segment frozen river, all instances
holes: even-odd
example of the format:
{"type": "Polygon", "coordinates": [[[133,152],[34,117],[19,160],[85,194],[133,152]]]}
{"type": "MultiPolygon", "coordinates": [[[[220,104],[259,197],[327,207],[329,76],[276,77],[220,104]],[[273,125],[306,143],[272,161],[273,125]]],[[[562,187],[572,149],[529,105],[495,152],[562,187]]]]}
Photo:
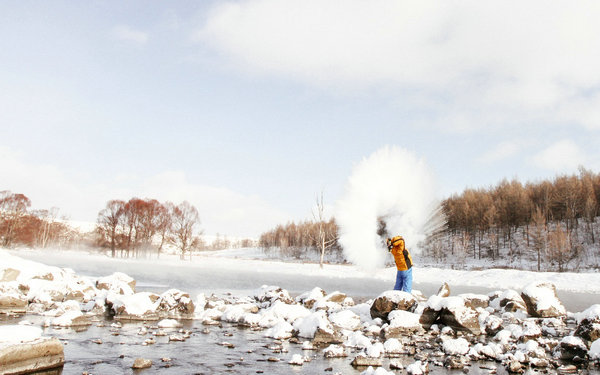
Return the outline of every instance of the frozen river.
{"type": "MultiPolygon", "coordinates": [[[[73,268],[78,274],[94,277],[105,276],[117,271],[126,273],[137,280],[138,290],[161,292],[167,289],[176,288],[187,292],[194,296],[199,293],[212,294],[230,293],[248,295],[262,285],[276,285],[286,289],[293,295],[299,294],[310,290],[317,286],[328,292],[341,291],[359,301],[374,298],[383,292],[393,288],[394,269],[389,269],[375,272],[371,274],[359,272],[352,266],[326,265],[323,271],[315,264],[289,263],[260,260],[250,260],[216,257],[195,257],[192,262],[172,257],[159,260],[155,259],[122,259],[69,251],[62,252],[50,251],[16,251],[11,254],[50,265],[73,268]]],[[[559,289],[559,297],[570,312],[581,311],[594,304],[600,304],[600,293],[591,292],[587,293],[559,289]]],[[[460,284],[460,280],[455,280],[449,284],[453,295],[464,293],[479,293],[486,294],[492,291],[506,289],[503,285],[509,281],[500,280],[495,287],[477,285],[472,280],[467,284],[460,284]]],[[[435,293],[445,279],[441,270],[438,281],[432,282],[431,274],[423,275],[427,282],[421,282],[416,270],[413,287],[428,296],[435,293]]],[[[521,288],[525,286],[528,280],[518,284],[521,288]]],[[[529,279],[532,273],[528,272],[529,279]]]]}

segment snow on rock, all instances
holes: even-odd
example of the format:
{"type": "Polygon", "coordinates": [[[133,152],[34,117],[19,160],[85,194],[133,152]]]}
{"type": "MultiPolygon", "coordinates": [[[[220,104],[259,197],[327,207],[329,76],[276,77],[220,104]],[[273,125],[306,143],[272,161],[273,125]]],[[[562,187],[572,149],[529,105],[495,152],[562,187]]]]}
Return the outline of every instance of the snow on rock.
{"type": "Polygon", "coordinates": [[[408,374],[415,375],[420,375],[425,374],[429,372],[429,370],[427,362],[423,362],[419,360],[411,364],[406,367],[406,371],[408,374]]]}
{"type": "Polygon", "coordinates": [[[489,299],[490,303],[488,304],[496,310],[501,310],[513,312],[519,310],[527,311],[527,309],[524,301],[520,293],[511,289],[499,292],[495,292],[488,294],[489,299]]]}
{"type": "Polygon", "coordinates": [[[365,353],[368,357],[377,358],[381,357],[384,352],[385,352],[383,344],[379,342],[370,345],[365,349],[365,353]]]}
{"type": "Polygon", "coordinates": [[[465,305],[465,300],[461,297],[457,296],[444,298],[433,294],[428,300],[420,317],[420,322],[425,329],[429,329],[433,324],[438,322],[451,328],[458,331],[464,331],[476,334],[480,334],[481,330],[479,319],[479,313],[475,310],[465,305]]]}
{"type": "Polygon", "coordinates": [[[316,301],[320,300],[326,296],[326,292],[322,288],[316,287],[310,291],[303,293],[296,297],[296,301],[304,305],[307,309],[312,309],[316,301]]]}
{"type": "Polygon", "coordinates": [[[172,319],[163,319],[157,323],[157,326],[160,328],[177,328],[182,327],[182,324],[177,321],[178,320],[172,319]]]}
{"type": "Polygon", "coordinates": [[[9,281],[5,282],[0,282],[0,314],[25,313],[29,302],[26,295],[22,293],[17,282],[13,281],[9,281]]]}
{"type": "Polygon", "coordinates": [[[0,325],[0,348],[18,344],[23,343],[31,342],[41,338],[43,332],[41,328],[35,326],[17,325],[0,325]]]}
{"type": "Polygon", "coordinates": [[[383,345],[384,347],[385,352],[389,355],[397,355],[402,354],[404,350],[402,344],[398,339],[394,338],[390,338],[385,341],[383,345]]]}
{"type": "Polygon", "coordinates": [[[395,310],[388,313],[389,324],[383,326],[384,337],[387,339],[390,338],[399,338],[408,335],[418,333],[424,331],[420,322],[420,315],[411,312],[400,310],[395,310]]]}
{"type": "Polygon", "coordinates": [[[371,318],[380,318],[384,320],[388,320],[388,315],[391,311],[396,310],[412,311],[417,306],[417,299],[411,294],[403,291],[391,290],[379,295],[374,301],[370,309],[371,318]]]}
{"type": "Polygon", "coordinates": [[[323,350],[323,353],[326,358],[334,358],[347,357],[344,347],[340,345],[332,344],[323,350]]]}
{"type": "Polygon", "coordinates": [[[346,339],[343,344],[345,347],[368,348],[371,344],[371,340],[369,339],[360,332],[356,331],[350,332],[346,331],[343,333],[348,333],[346,339]]]}
{"type": "Polygon", "coordinates": [[[591,345],[588,354],[591,360],[600,360],[600,339],[596,339],[591,345]]]}
{"type": "Polygon", "coordinates": [[[526,305],[527,311],[531,316],[544,318],[551,317],[558,317],[566,315],[566,309],[558,298],[555,285],[547,282],[534,282],[527,285],[522,291],[521,296],[526,305]]]}
{"type": "Polygon", "coordinates": [[[444,352],[449,355],[464,355],[468,353],[470,346],[468,341],[461,337],[456,339],[444,338],[443,340],[442,347],[444,352]]]}
{"type": "Polygon", "coordinates": [[[494,343],[482,344],[483,343],[478,343],[471,347],[468,354],[471,358],[476,359],[483,359],[500,360],[501,356],[504,354],[503,345],[498,344],[494,343]]]}
{"type": "Polygon", "coordinates": [[[160,296],[156,294],[148,292],[142,292],[129,295],[125,295],[109,294],[106,300],[107,304],[115,316],[115,319],[130,320],[159,320],[159,316],[157,312],[160,296]]]}
{"type": "Polygon", "coordinates": [[[311,311],[301,305],[291,304],[287,304],[281,301],[275,301],[271,306],[260,311],[260,319],[258,325],[262,327],[268,328],[276,324],[283,319],[292,324],[298,319],[306,317],[310,315],[311,311]]]}
{"type": "Polygon", "coordinates": [[[578,337],[574,336],[565,336],[555,348],[553,353],[554,357],[559,359],[566,360],[572,360],[577,357],[583,359],[586,355],[588,350],[586,345],[582,339],[578,337]]]}
{"type": "Polygon", "coordinates": [[[233,323],[239,323],[244,319],[246,315],[250,313],[254,314],[258,312],[258,307],[254,304],[245,303],[241,304],[228,305],[225,309],[221,317],[221,320],[233,323]]]}
{"type": "Polygon", "coordinates": [[[293,354],[288,364],[295,365],[303,365],[304,361],[304,359],[302,355],[298,354],[293,354]]]}
{"type": "Polygon", "coordinates": [[[388,371],[381,367],[377,367],[375,370],[372,366],[369,366],[366,370],[360,373],[360,375],[394,375],[395,373],[391,371],[388,371]]]}
{"type": "Polygon", "coordinates": [[[158,303],[158,310],[161,314],[161,316],[165,316],[169,318],[180,319],[193,319],[195,310],[195,306],[189,294],[176,289],[170,289],[160,295],[158,303]]]}
{"type": "Polygon", "coordinates": [[[315,335],[318,329],[322,330],[329,333],[333,333],[334,329],[330,321],[328,320],[326,312],[322,310],[311,313],[311,314],[305,317],[300,318],[295,321],[293,325],[294,329],[297,333],[298,336],[308,338],[314,338],[315,335]]]}
{"type": "Polygon", "coordinates": [[[578,324],[580,323],[585,319],[592,321],[596,320],[600,320],[600,304],[594,304],[582,312],[576,313],[575,312],[574,316],[578,324]]]}
{"type": "Polygon", "coordinates": [[[136,281],[131,277],[121,272],[116,272],[111,275],[99,278],[96,282],[96,288],[103,290],[107,290],[117,294],[130,295],[134,294],[135,292],[136,281]]]}
{"type": "Polygon", "coordinates": [[[85,315],[79,310],[70,310],[72,311],[67,311],[61,315],[55,318],[51,321],[51,325],[56,326],[65,327],[80,326],[84,326],[92,324],[89,316],[85,315]]]}
{"type": "Polygon", "coordinates": [[[355,330],[360,329],[361,325],[360,317],[352,311],[348,310],[341,310],[343,311],[336,312],[329,315],[329,319],[332,324],[342,329],[349,330],[355,330]]]}
{"type": "Polygon", "coordinates": [[[270,305],[274,302],[278,300],[284,302],[282,303],[290,304],[294,303],[294,299],[291,298],[288,291],[277,286],[262,285],[259,289],[254,292],[253,296],[256,301],[266,306],[270,305]]]}
{"type": "Polygon", "coordinates": [[[265,331],[264,335],[271,338],[276,339],[286,339],[292,337],[293,326],[289,323],[283,320],[282,320],[270,328],[265,331]]]}

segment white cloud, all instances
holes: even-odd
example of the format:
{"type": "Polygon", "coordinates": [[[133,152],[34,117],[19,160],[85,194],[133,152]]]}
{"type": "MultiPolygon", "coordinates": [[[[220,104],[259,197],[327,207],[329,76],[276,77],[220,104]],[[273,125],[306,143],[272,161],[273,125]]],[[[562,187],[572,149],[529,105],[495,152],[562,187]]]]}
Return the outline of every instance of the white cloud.
{"type": "Polygon", "coordinates": [[[317,86],[355,89],[393,87],[416,103],[434,100],[435,120],[440,126],[461,129],[511,123],[518,125],[535,122],[575,122],[593,129],[600,129],[600,97],[597,93],[600,83],[598,46],[600,42],[600,3],[590,0],[575,2],[550,1],[458,2],[363,0],[315,0],[293,1],[271,0],[248,0],[232,2],[216,2],[205,23],[195,34],[196,39],[220,52],[225,60],[237,68],[268,75],[274,74],[317,86]]]}
{"type": "Polygon", "coordinates": [[[114,181],[104,181],[105,185],[90,185],[68,175],[55,166],[33,164],[26,162],[22,156],[7,148],[0,147],[0,174],[3,178],[3,184],[0,189],[26,194],[32,201],[32,208],[37,209],[56,207],[60,209],[59,215],[66,215],[73,220],[84,221],[95,221],[97,214],[110,199],[128,199],[134,197],[157,199],[162,202],[169,200],[177,204],[185,200],[196,206],[200,214],[202,228],[206,234],[213,235],[219,233],[237,237],[248,236],[255,237],[281,223],[292,219],[289,215],[271,206],[258,196],[248,196],[226,188],[194,184],[188,181],[184,173],[178,171],[160,173],[145,179],[135,176],[116,176],[114,181]]]}
{"type": "Polygon", "coordinates": [[[489,150],[480,157],[480,161],[486,163],[490,163],[503,160],[511,157],[516,155],[520,151],[521,147],[518,141],[514,141],[498,143],[494,148],[489,150]]]}
{"type": "Polygon", "coordinates": [[[532,162],[535,166],[546,169],[558,172],[574,172],[578,166],[585,165],[586,160],[585,156],[575,142],[567,139],[556,142],[532,157],[532,162]]]}
{"type": "Polygon", "coordinates": [[[149,38],[147,33],[139,30],[134,29],[129,26],[125,25],[117,25],[112,30],[112,35],[116,38],[120,40],[130,42],[141,45],[146,44],[149,38]]]}

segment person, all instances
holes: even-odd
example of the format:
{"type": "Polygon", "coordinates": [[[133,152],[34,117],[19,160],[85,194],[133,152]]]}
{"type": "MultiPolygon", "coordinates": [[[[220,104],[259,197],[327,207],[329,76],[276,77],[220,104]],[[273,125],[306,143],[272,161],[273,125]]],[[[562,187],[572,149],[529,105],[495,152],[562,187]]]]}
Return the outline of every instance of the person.
{"type": "Polygon", "coordinates": [[[401,290],[410,293],[412,289],[412,258],[407,248],[406,250],[405,242],[402,236],[395,236],[395,237],[387,239],[387,243],[388,249],[394,257],[397,269],[397,275],[394,290],[401,290]]]}

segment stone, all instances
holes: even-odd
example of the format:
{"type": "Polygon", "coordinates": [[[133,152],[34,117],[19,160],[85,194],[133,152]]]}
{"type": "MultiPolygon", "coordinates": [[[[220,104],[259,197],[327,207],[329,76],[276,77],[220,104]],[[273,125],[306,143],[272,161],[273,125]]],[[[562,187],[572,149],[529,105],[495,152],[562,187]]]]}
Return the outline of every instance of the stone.
{"type": "Polygon", "coordinates": [[[521,294],[521,296],[526,306],[528,314],[534,317],[542,318],[561,317],[566,315],[566,310],[564,306],[558,298],[555,285],[547,282],[535,282],[526,286],[521,294]]]}
{"type": "Polygon", "coordinates": [[[360,354],[355,357],[351,363],[352,366],[357,367],[367,367],[369,366],[378,367],[382,366],[382,360],[379,358],[375,358],[366,356],[362,354],[360,354]]]}
{"type": "Polygon", "coordinates": [[[339,292],[333,292],[325,297],[325,300],[331,302],[342,304],[346,299],[347,295],[343,293],[339,292]]]}
{"type": "Polygon", "coordinates": [[[574,335],[580,337],[585,340],[589,343],[596,341],[600,338],[600,318],[597,317],[593,319],[584,318],[578,325],[575,331],[574,335]]]}
{"type": "Polygon", "coordinates": [[[426,307],[423,311],[420,318],[420,322],[424,329],[429,330],[433,324],[436,324],[440,315],[441,311],[428,307],[426,307]]]}
{"type": "Polygon", "coordinates": [[[63,345],[57,338],[42,339],[31,342],[18,344],[0,348],[0,374],[14,374],[29,373],[60,368],[64,365],[65,362],[63,345]]]}
{"type": "Polygon", "coordinates": [[[312,343],[315,346],[324,346],[330,344],[339,344],[343,342],[343,338],[342,334],[335,330],[331,331],[325,330],[319,327],[316,331],[312,343]]]}
{"type": "Polygon", "coordinates": [[[133,369],[139,369],[150,368],[152,365],[152,361],[148,359],[142,358],[136,358],[134,361],[134,362],[131,367],[133,369]]]}
{"type": "Polygon", "coordinates": [[[373,319],[380,318],[386,322],[388,319],[388,315],[391,311],[396,310],[412,311],[416,308],[417,302],[416,298],[412,294],[401,291],[386,291],[375,299],[370,308],[370,314],[373,319]]]}
{"type": "Polygon", "coordinates": [[[446,297],[450,296],[450,289],[449,285],[445,282],[440,286],[437,293],[435,294],[440,297],[446,297]]]}
{"type": "Polygon", "coordinates": [[[586,357],[588,351],[587,347],[583,341],[579,338],[574,336],[565,336],[561,341],[558,346],[554,347],[554,357],[563,360],[572,360],[577,357],[584,358],[586,357]]]}
{"type": "Polygon", "coordinates": [[[506,370],[510,373],[524,373],[525,369],[524,367],[519,361],[515,360],[512,360],[506,364],[506,370]]]}
{"type": "Polygon", "coordinates": [[[0,314],[22,314],[26,313],[28,305],[28,301],[25,295],[19,294],[13,294],[11,295],[0,295],[0,314]]]}
{"type": "Polygon", "coordinates": [[[195,306],[189,294],[176,289],[171,289],[161,294],[157,311],[160,316],[165,318],[190,320],[194,318],[195,306]]]}
{"type": "Polygon", "coordinates": [[[477,335],[481,334],[481,329],[479,321],[479,315],[476,310],[463,306],[465,307],[459,308],[453,307],[441,309],[439,319],[441,323],[452,328],[456,331],[465,331],[477,335]]]}
{"type": "Polygon", "coordinates": [[[7,282],[16,281],[16,280],[20,273],[20,271],[12,268],[6,268],[4,270],[2,278],[1,277],[0,282],[7,282]]]}
{"type": "Polygon", "coordinates": [[[466,294],[460,294],[459,297],[462,297],[465,303],[465,306],[469,307],[473,309],[481,308],[486,309],[489,305],[489,297],[485,295],[479,294],[474,294],[468,293],[466,294]]]}

